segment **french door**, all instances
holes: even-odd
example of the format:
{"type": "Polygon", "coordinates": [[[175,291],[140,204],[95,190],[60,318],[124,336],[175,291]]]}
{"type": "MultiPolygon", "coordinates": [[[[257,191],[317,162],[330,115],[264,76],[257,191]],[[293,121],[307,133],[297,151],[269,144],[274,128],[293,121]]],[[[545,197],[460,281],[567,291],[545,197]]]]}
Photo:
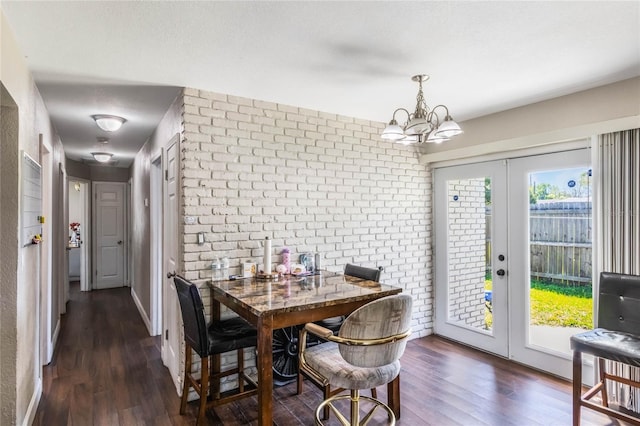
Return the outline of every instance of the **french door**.
{"type": "Polygon", "coordinates": [[[436,333],[560,376],[569,378],[571,373],[570,335],[592,327],[591,283],[591,185],[590,154],[588,148],[570,151],[435,169],[435,251],[436,333]]]}
{"type": "Polygon", "coordinates": [[[435,170],[435,233],[436,329],[437,333],[502,356],[508,356],[508,319],[507,300],[509,279],[507,273],[507,186],[505,161],[493,161],[435,170]]]}

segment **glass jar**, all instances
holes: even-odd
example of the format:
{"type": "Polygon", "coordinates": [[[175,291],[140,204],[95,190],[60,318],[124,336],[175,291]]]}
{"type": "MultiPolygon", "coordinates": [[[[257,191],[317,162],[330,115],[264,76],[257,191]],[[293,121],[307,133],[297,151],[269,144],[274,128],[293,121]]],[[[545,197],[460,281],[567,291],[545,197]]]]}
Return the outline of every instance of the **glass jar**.
{"type": "Polygon", "coordinates": [[[222,276],[222,265],[219,259],[220,258],[215,257],[211,264],[212,276],[212,280],[215,281],[221,280],[222,276]]]}
{"type": "Polygon", "coordinates": [[[219,279],[225,280],[229,278],[229,272],[230,262],[228,258],[224,257],[221,261],[221,278],[219,279]]]}

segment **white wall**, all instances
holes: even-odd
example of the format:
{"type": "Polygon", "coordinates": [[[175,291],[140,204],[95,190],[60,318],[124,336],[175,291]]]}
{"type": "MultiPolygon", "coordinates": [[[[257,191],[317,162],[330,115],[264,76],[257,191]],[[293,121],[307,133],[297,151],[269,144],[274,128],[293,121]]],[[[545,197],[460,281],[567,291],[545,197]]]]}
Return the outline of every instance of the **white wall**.
{"type": "Polygon", "coordinates": [[[81,191],[77,191],[75,188],[75,183],[81,183],[72,179],[74,178],[69,178],[68,189],[69,215],[69,223],[78,222],[76,223],[81,223],[81,227],[82,226],[87,224],[82,223],[83,211],[82,198],[81,191]]]}
{"type": "Polygon", "coordinates": [[[150,200],[150,177],[151,161],[157,157],[173,136],[180,132],[182,111],[182,96],[179,96],[171,105],[156,129],[149,139],[137,154],[131,167],[130,172],[132,180],[132,207],[131,239],[132,243],[131,252],[136,256],[133,264],[132,291],[141,304],[148,321],[150,320],[151,310],[151,297],[150,254],[150,234],[151,230],[150,217],[150,208],[143,203],[145,199],[150,200]]]}
{"type": "Polygon", "coordinates": [[[423,155],[420,162],[427,163],[468,157],[560,142],[587,138],[593,135],[640,127],[640,76],[619,82],[478,118],[459,123],[466,133],[442,144],[426,144],[421,147],[423,155]]]}
{"type": "MultiPolygon", "coordinates": [[[[2,272],[0,284],[0,294],[2,305],[1,327],[0,376],[2,380],[0,399],[0,424],[22,424],[30,421],[30,417],[34,414],[41,391],[41,378],[42,370],[39,360],[38,324],[39,294],[40,285],[38,267],[40,246],[32,245],[20,248],[18,240],[19,204],[20,151],[24,151],[36,160],[40,157],[39,148],[40,133],[45,143],[54,148],[52,155],[55,168],[52,178],[54,188],[58,187],[58,164],[64,165],[64,156],[59,139],[54,130],[43,102],[5,18],[0,10],[0,80],[17,107],[18,119],[17,145],[2,143],[2,167],[0,171],[2,186],[2,215],[3,221],[2,244],[2,272]],[[12,232],[6,229],[7,225],[12,227],[12,232]]],[[[55,275],[62,262],[60,257],[54,259],[53,272],[55,275]]],[[[52,245],[60,244],[60,235],[54,232],[52,245]]],[[[58,310],[55,306],[53,323],[57,324],[58,310]]],[[[53,224],[57,223],[59,213],[50,219],[53,224]]],[[[55,281],[53,294],[57,294],[57,286],[61,284],[55,281]]],[[[54,191],[52,195],[54,200],[58,194],[54,191]]]]}

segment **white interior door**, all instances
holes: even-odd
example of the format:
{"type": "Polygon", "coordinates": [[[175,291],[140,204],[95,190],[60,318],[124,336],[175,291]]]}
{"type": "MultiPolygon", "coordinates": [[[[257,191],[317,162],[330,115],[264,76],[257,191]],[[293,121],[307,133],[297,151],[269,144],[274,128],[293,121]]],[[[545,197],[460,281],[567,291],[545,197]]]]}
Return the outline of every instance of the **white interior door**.
{"type": "Polygon", "coordinates": [[[181,393],[180,366],[180,354],[181,350],[180,333],[181,322],[179,304],[173,279],[167,277],[167,273],[174,273],[178,271],[178,210],[179,206],[178,191],[179,136],[177,134],[169,143],[166,150],[165,161],[164,206],[164,229],[163,242],[164,268],[163,279],[165,284],[163,294],[163,325],[164,335],[162,347],[163,362],[168,368],[176,386],[177,392],[181,393]]]}
{"type": "Polygon", "coordinates": [[[95,274],[94,289],[121,287],[125,285],[124,277],[124,253],[125,207],[124,203],[125,189],[125,183],[95,182],[93,188],[95,202],[94,209],[95,224],[94,228],[95,232],[95,274]]]}
{"type": "Polygon", "coordinates": [[[468,165],[435,169],[435,249],[436,255],[435,272],[436,282],[435,331],[439,334],[503,356],[508,355],[508,318],[507,303],[508,277],[506,273],[507,251],[506,204],[506,166],[503,160],[468,165]]]}

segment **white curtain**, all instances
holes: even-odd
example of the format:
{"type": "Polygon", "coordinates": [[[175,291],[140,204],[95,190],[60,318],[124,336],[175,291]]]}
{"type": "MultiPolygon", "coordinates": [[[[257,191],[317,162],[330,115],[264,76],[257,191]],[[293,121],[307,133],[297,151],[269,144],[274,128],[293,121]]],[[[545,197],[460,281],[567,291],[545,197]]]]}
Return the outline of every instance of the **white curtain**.
{"type": "MultiPolygon", "coordinates": [[[[598,262],[602,271],[640,275],[640,128],[600,135],[598,143],[598,157],[600,205],[599,220],[599,242],[600,246],[598,262]]],[[[610,381],[607,386],[610,401],[633,411],[640,412],[640,390],[610,381]]],[[[635,380],[640,380],[640,369],[607,360],[606,368],[609,372],[635,380]]]]}

